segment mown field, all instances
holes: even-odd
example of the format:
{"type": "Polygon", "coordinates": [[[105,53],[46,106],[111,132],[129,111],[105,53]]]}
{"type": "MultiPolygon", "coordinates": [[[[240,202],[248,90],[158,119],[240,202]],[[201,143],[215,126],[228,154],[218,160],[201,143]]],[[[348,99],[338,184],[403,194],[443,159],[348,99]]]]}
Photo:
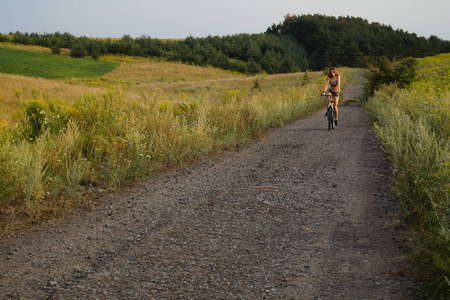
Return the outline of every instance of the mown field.
{"type": "Polygon", "coordinates": [[[368,101],[367,108],[376,118],[375,130],[392,162],[394,179],[393,192],[400,202],[400,211],[409,230],[409,246],[408,251],[421,280],[426,282],[425,299],[449,299],[450,295],[450,229],[449,225],[450,205],[449,197],[450,189],[450,96],[448,84],[450,80],[450,53],[432,57],[418,59],[418,79],[405,89],[399,89],[396,85],[386,86],[380,90],[368,101]]]}
{"type": "MultiPolygon", "coordinates": [[[[98,193],[116,189],[126,184],[178,165],[182,165],[209,154],[244,144],[261,137],[263,133],[271,128],[283,125],[323,107],[324,103],[319,94],[324,84],[325,76],[321,73],[249,76],[208,67],[204,68],[143,58],[108,56],[98,61],[78,59],[78,73],[53,79],[25,76],[26,72],[17,75],[0,74],[0,174],[7,174],[0,183],[0,213],[2,217],[2,233],[16,226],[18,221],[40,220],[58,212],[89,203],[98,193]],[[116,67],[108,72],[98,66],[106,62],[116,67]],[[93,65],[102,75],[93,76],[87,65],[93,65]]],[[[33,61],[60,61],[61,57],[54,57],[32,46],[33,53],[14,52],[14,56],[24,55],[23,61],[40,56],[33,61]]],[[[344,78],[351,79],[353,70],[343,69],[344,78]]],[[[58,64],[48,63],[50,74],[58,64]]]]}
{"type": "Polygon", "coordinates": [[[0,47],[0,67],[1,73],[22,75],[34,77],[38,77],[51,79],[73,77],[96,77],[111,71],[117,67],[118,63],[104,61],[80,60],[74,58],[46,55],[39,53],[22,50],[0,47]]]}

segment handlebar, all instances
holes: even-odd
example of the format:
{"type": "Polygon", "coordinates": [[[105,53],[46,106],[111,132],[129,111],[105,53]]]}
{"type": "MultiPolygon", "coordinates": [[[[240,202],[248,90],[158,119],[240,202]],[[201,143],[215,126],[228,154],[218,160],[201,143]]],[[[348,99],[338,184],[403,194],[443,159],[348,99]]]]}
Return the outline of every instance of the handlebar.
{"type": "MultiPolygon", "coordinates": [[[[322,91],[321,94],[321,96],[330,96],[326,94],[328,92],[326,91],[322,91]]],[[[340,96],[341,96],[341,93],[339,92],[332,92],[332,95],[337,94],[340,96]]]]}

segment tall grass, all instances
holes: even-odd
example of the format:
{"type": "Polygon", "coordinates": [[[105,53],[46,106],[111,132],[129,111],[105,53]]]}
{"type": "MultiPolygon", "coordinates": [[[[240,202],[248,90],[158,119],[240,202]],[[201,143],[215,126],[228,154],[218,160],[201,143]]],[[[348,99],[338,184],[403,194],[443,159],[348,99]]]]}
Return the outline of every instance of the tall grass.
{"type": "Polygon", "coordinates": [[[374,97],[369,100],[367,107],[376,118],[375,130],[383,144],[383,146],[393,163],[394,181],[393,190],[400,201],[401,209],[405,222],[410,230],[411,243],[408,251],[420,277],[425,283],[425,298],[448,299],[450,292],[450,253],[449,234],[450,148],[450,94],[448,88],[450,69],[450,54],[420,60],[418,69],[420,80],[414,83],[406,90],[400,90],[394,86],[386,87],[375,93],[374,97]]]}
{"type": "MultiPolygon", "coordinates": [[[[187,163],[216,151],[233,148],[238,144],[245,144],[272,127],[281,126],[325,106],[319,94],[326,77],[320,73],[310,73],[307,80],[301,74],[249,77],[239,75],[229,78],[230,72],[226,73],[223,78],[211,79],[214,73],[220,76],[223,72],[206,69],[202,79],[189,82],[157,82],[141,84],[146,78],[131,77],[128,66],[124,75],[131,83],[124,85],[119,71],[104,75],[107,79],[112,74],[117,80],[104,80],[94,86],[88,82],[76,80],[52,80],[34,79],[31,84],[26,77],[12,76],[0,102],[5,108],[0,124],[0,174],[8,174],[0,183],[0,214],[23,211],[32,216],[38,217],[49,212],[83,202],[91,191],[113,190],[127,182],[142,178],[174,166],[187,163]],[[254,89],[256,78],[262,91],[254,89]],[[30,90],[29,85],[39,83],[37,88],[30,90]]],[[[141,65],[158,63],[157,62],[128,62],[149,76],[151,67],[141,65]]],[[[352,77],[353,70],[343,70],[344,77],[352,77]]]]}

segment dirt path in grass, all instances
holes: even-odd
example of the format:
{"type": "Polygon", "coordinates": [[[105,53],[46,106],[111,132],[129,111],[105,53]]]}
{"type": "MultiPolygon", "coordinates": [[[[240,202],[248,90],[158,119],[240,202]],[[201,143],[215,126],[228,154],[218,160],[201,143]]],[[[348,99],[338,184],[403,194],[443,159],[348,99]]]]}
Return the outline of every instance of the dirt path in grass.
{"type": "MultiPolygon", "coordinates": [[[[401,231],[395,227],[395,203],[389,196],[389,165],[368,125],[364,111],[356,102],[340,106],[340,125],[329,133],[323,111],[280,129],[275,130],[253,145],[203,160],[194,165],[161,175],[124,192],[105,197],[104,205],[77,214],[68,220],[23,232],[14,237],[6,237],[0,241],[0,299],[305,299],[414,299],[415,283],[403,274],[401,231]]],[[[347,100],[360,94],[360,84],[350,84],[343,93],[347,100]]]]}

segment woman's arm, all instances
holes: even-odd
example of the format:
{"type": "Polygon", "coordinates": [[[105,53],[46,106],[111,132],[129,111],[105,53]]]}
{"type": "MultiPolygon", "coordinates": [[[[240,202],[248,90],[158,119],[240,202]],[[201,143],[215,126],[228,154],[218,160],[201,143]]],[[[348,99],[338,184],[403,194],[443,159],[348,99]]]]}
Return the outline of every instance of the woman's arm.
{"type": "Polygon", "coordinates": [[[327,90],[329,83],[330,79],[327,77],[326,85],[324,89],[324,91],[328,91],[327,90]]]}

